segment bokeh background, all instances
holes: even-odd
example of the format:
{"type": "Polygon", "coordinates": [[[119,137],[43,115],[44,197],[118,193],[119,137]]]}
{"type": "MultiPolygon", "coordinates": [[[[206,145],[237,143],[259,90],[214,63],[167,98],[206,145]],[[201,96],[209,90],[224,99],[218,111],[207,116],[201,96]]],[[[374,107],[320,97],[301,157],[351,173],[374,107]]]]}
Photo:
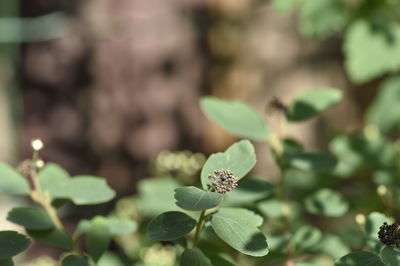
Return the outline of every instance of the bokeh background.
{"type": "MultiPolygon", "coordinates": [[[[400,67],[399,50],[393,49],[389,56],[393,62],[383,70],[365,74],[354,72],[351,60],[359,62],[348,46],[358,46],[362,57],[368,57],[360,66],[378,64],[381,57],[368,50],[368,36],[373,41],[374,34],[353,38],[349,31],[356,31],[354,24],[363,19],[382,28],[398,20],[399,5],[396,1],[352,0],[317,0],[308,2],[297,0],[92,0],[83,1],[63,0],[56,1],[42,0],[20,1],[16,0],[0,0],[0,160],[14,164],[31,156],[30,140],[40,138],[46,143],[42,155],[45,160],[56,162],[73,174],[91,174],[105,177],[120,197],[135,194],[137,181],[150,176],[150,161],[163,150],[189,150],[206,154],[223,150],[236,139],[207,120],[200,110],[198,102],[200,96],[209,95],[245,101],[264,114],[273,129],[275,120],[267,115],[266,106],[276,96],[284,103],[288,103],[301,91],[312,88],[332,87],[343,91],[343,101],[317,118],[298,125],[290,125],[287,132],[303,143],[307,149],[328,150],[328,139],[338,132],[349,133],[363,128],[365,111],[378,92],[382,80],[400,67]]],[[[273,181],[277,171],[264,144],[258,144],[258,162],[255,172],[273,181]]],[[[77,210],[70,219],[99,211],[83,208],[84,215],[77,210]]],[[[395,46],[399,36],[396,28],[388,37],[395,46]]],[[[105,212],[113,207],[112,203],[101,207],[100,212],[105,212]]],[[[0,228],[11,227],[1,219],[0,228]]]]}

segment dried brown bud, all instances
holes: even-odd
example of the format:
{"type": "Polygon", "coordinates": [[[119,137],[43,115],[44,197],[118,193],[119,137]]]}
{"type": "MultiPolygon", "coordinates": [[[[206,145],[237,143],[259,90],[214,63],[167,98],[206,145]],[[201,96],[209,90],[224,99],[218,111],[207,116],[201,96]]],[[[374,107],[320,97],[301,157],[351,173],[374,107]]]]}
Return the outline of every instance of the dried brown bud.
{"type": "Polygon", "coordinates": [[[213,175],[210,174],[208,177],[211,181],[208,185],[209,189],[214,192],[217,192],[221,194],[224,194],[231,191],[232,190],[237,187],[237,179],[230,170],[226,170],[222,169],[223,170],[215,170],[213,175]]]}

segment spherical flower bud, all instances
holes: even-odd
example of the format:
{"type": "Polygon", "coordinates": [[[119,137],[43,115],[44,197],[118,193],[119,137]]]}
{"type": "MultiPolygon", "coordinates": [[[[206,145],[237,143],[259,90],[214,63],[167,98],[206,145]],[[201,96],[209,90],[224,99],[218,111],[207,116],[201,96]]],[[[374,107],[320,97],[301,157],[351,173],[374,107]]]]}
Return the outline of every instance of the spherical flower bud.
{"type": "Polygon", "coordinates": [[[355,219],[357,223],[358,224],[362,226],[365,224],[366,220],[366,219],[365,215],[361,214],[357,214],[355,218],[355,219]]]}
{"type": "Polygon", "coordinates": [[[377,188],[377,194],[380,196],[385,196],[387,194],[388,190],[386,186],[384,185],[379,185],[377,188]]]}
{"type": "Polygon", "coordinates": [[[217,192],[221,194],[224,194],[231,191],[232,190],[237,187],[237,180],[236,178],[230,170],[226,170],[222,169],[220,170],[215,170],[213,175],[210,174],[208,177],[211,181],[208,185],[209,189],[214,192],[217,192]]]}
{"type": "Polygon", "coordinates": [[[378,236],[379,240],[384,244],[389,246],[393,246],[400,247],[400,235],[398,231],[400,227],[399,225],[395,223],[396,224],[388,225],[385,221],[382,226],[381,225],[379,229],[378,236]]]}
{"type": "Polygon", "coordinates": [[[36,151],[40,151],[44,146],[43,142],[39,139],[34,139],[36,140],[32,140],[31,144],[32,148],[36,151]]]}

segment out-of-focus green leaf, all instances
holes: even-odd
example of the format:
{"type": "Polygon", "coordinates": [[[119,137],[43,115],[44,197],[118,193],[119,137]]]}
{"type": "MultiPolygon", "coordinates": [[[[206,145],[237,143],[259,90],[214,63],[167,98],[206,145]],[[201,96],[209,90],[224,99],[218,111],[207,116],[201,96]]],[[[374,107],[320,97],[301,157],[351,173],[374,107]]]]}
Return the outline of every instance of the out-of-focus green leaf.
{"type": "Polygon", "coordinates": [[[396,266],[400,265],[400,251],[398,248],[388,247],[390,246],[386,246],[382,249],[381,253],[381,257],[383,262],[386,266],[396,266]]]}
{"type": "Polygon", "coordinates": [[[0,259],[2,260],[6,260],[6,261],[27,249],[30,243],[30,240],[24,235],[18,233],[14,231],[0,231],[0,259]]]}
{"type": "Polygon", "coordinates": [[[321,241],[322,237],[322,232],[318,229],[314,227],[307,225],[300,227],[294,234],[291,241],[295,247],[296,250],[306,250],[312,248],[317,245],[321,241]]]}
{"type": "Polygon", "coordinates": [[[29,184],[25,178],[20,174],[12,167],[6,163],[0,162],[0,193],[3,193],[15,195],[29,195],[30,191],[30,187],[29,184]]]}
{"type": "Polygon", "coordinates": [[[335,168],[337,161],[334,157],[328,154],[319,152],[303,152],[301,153],[293,154],[285,156],[285,160],[290,167],[301,170],[306,171],[325,171],[330,170],[335,168]]]}
{"type": "Polygon", "coordinates": [[[380,87],[378,91],[378,94],[371,106],[369,108],[366,116],[366,120],[370,123],[376,126],[383,132],[389,132],[400,129],[400,77],[394,77],[386,80],[380,87]]]}
{"type": "Polygon", "coordinates": [[[300,20],[300,28],[303,34],[310,36],[319,38],[323,38],[336,31],[342,30],[346,23],[349,17],[349,13],[344,1],[318,0],[306,0],[304,4],[301,9],[300,20]]]}
{"type": "Polygon", "coordinates": [[[258,140],[266,140],[268,133],[268,129],[260,114],[253,109],[253,108],[242,102],[236,101],[228,101],[212,97],[203,97],[200,101],[201,108],[205,115],[211,120],[223,128],[236,136],[258,140]]]}
{"type": "Polygon", "coordinates": [[[280,12],[284,13],[289,12],[301,5],[306,0],[273,0],[272,2],[274,9],[280,12]]]}
{"type": "Polygon", "coordinates": [[[64,250],[71,251],[73,247],[73,244],[71,236],[66,232],[59,229],[53,228],[55,229],[45,230],[27,230],[28,235],[38,241],[64,250]]]}
{"type": "Polygon", "coordinates": [[[363,252],[353,252],[346,255],[342,257],[338,260],[335,262],[334,266],[359,266],[363,265],[380,266],[385,266],[385,265],[381,260],[381,258],[377,255],[371,252],[361,251],[363,252]]]}
{"type": "Polygon", "coordinates": [[[111,240],[111,234],[106,220],[100,219],[94,219],[91,223],[90,229],[86,232],[85,241],[88,252],[92,259],[97,262],[106,250],[107,250],[111,240]]]}
{"type": "Polygon", "coordinates": [[[51,219],[45,211],[35,208],[13,208],[8,214],[7,220],[8,220],[14,223],[22,226],[28,229],[39,230],[50,229],[54,227],[54,225],[51,219]]]}
{"type": "Polygon", "coordinates": [[[205,256],[201,250],[197,249],[186,249],[183,253],[180,260],[180,266],[212,266],[210,259],[205,256]]]}
{"type": "Polygon", "coordinates": [[[238,187],[228,193],[224,197],[224,202],[235,204],[250,203],[261,199],[266,197],[270,195],[274,192],[274,186],[267,181],[261,179],[255,178],[247,178],[242,180],[238,183],[238,187]]]}
{"type": "Polygon", "coordinates": [[[285,216],[292,216],[294,217],[298,215],[299,208],[298,207],[294,202],[287,203],[275,198],[264,200],[262,201],[257,203],[256,206],[257,208],[263,216],[267,219],[277,219],[281,218],[285,216]]]}
{"type": "Polygon", "coordinates": [[[5,266],[14,266],[13,260],[10,258],[8,259],[0,259],[0,265],[5,266]]]}
{"type": "Polygon", "coordinates": [[[192,218],[184,213],[175,211],[166,212],[154,218],[150,223],[147,229],[147,233],[148,237],[155,240],[166,241],[175,240],[187,234],[192,231],[196,224],[196,220],[192,218]]]}
{"type": "Polygon", "coordinates": [[[341,90],[333,89],[313,89],[311,90],[307,90],[303,92],[288,106],[287,119],[291,122],[297,122],[309,119],[317,115],[323,111],[336,104],[341,100],[342,96],[341,90]]]}
{"type": "Polygon", "coordinates": [[[102,223],[106,225],[111,235],[116,235],[125,234],[133,232],[137,229],[137,225],[135,222],[128,219],[121,218],[114,216],[105,217],[103,216],[96,216],[90,220],[86,220],[86,219],[80,221],[78,225],[78,231],[84,233],[88,233],[91,229],[94,223],[102,223]]]}
{"type": "Polygon", "coordinates": [[[333,259],[334,260],[336,260],[347,254],[351,251],[349,247],[337,236],[332,234],[324,234],[322,239],[318,245],[317,250],[327,255],[333,259]]]}
{"type": "Polygon", "coordinates": [[[210,175],[214,175],[214,171],[224,169],[232,171],[238,181],[245,176],[254,166],[256,162],[256,158],[254,146],[247,140],[242,140],[235,143],[228,148],[224,153],[220,153],[212,154],[208,159],[204,165],[201,172],[201,182],[204,189],[208,189],[209,178],[207,177],[210,175]]]}
{"type": "Polygon", "coordinates": [[[103,255],[97,263],[97,266],[126,266],[126,264],[122,262],[120,258],[115,254],[110,252],[107,252],[103,254],[103,255]]]}
{"type": "Polygon", "coordinates": [[[70,255],[66,257],[62,260],[61,266],[89,266],[89,263],[87,259],[86,258],[80,257],[74,255],[70,255]]]}
{"type": "Polygon", "coordinates": [[[400,68],[400,25],[397,23],[391,23],[389,22],[385,24],[386,28],[382,29],[377,28],[373,28],[364,20],[359,20],[352,23],[348,29],[345,36],[344,51],[346,56],[345,67],[352,81],[359,83],[365,82],[382,75],[386,73],[392,73],[398,71],[400,68]]]}
{"type": "Polygon", "coordinates": [[[251,256],[260,257],[268,254],[268,247],[266,238],[257,228],[256,224],[251,216],[244,215],[240,212],[233,211],[234,208],[221,208],[218,212],[213,215],[211,221],[211,225],[216,234],[223,240],[232,247],[242,253],[251,256]]]}
{"type": "Polygon", "coordinates": [[[306,210],[313,214],[334,217],[338,217],[344,215],[349,209],[349,205],[344,199],[342,195],[330,189],[324,188],[312,194],[305,199],[305,206],[306,210]]]}
{"type": "Polygon", "coordinates": [[[59,195],[59,193],[63,193],[63,188],[68,182],[70,178],[69,174],[63,168],[58,165],[54,163],[47,163],[39,173],[39,180],[41,187],[43,191],[48,191],[52,198],[61,198],[64,194],[59,195]]]}
{"type": "Polygon", "coordinates": [[[209,209],[217,206],[221,203],[222,195],[218,193],[214,192],[210,192],[202,190],[193,186],[184,187],[175,189],[175,194],[174,196],[176,200],[176,205],[183,209],[196,211],[209,209]]]}
{"type": "Polygon", "coordinates": [[[367,235],[367,244],[371,251],[376,251],[374,252],[379,253],[383,245],[380,241],[378,237],[378,233],[380,226],[382,226],[384,222],[391,223],[391,219],[388,218],[388,217],[381,213],[377,212],[371,212],[367,217],[365,225],[365,231],[367,235]]]}

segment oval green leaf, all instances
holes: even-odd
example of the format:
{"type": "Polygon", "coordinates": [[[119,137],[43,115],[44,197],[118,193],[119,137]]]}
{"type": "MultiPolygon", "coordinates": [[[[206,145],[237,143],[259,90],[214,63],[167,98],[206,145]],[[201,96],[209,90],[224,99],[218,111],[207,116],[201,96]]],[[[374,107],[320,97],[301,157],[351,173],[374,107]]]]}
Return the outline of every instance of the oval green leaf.
{"type": "Polygon", "coordinates": [[[288,108],[287,117],[288,121],[293,122],[297,122],[309,119],[317,115],[340,101],[342,97],[341,91],[334,89],[314,89],[312,90],[308,90],[303,92],[290,104],[288,108]]]}
{"type": "Polygon", "coordinates": [[[318,152],[300,152],[302,153],[290,154],[285,156],[285,160],[290,167],[301,170],[308,171],[325,171],[329,170],[334,169],[338,161],[333,157],[327,154],[318,152]]]}
{"type": "Polygon", "coordinates": [[[3,260],[7,260],[12,257],[15,256],[20,253],[27,249],[30,244],[30,240],[24,235],[18,233],[14,231],[0,231],[0,259],[3,260]]]}
{"type": "Polygon", "coordinates": [[[73,242],[71,236],[66,232],[58,229],[42,230],[29,230],[28,228],[27,232],[29,236],[30,236],[39,242],[41,242],[67,251],[71,251],[73,247],[73,242]]]}
{"type": "Polygon", "coordinates": [[[244,103],[236,101],[229,101],[223,100],[213,97],[203,97],[200,101],[200,105],[203,112],[209,119],[217,124],[224,129],[237,136],[257,140],[266,140],[268,135],[268,129],[260,114],[251,107],[244,103]]]}
{"type": "Polygon", "coordinates": [[[86,234],[85,241],[86,247],[91,258],[96,262],[98,261],[103,254],[108,248],[111,241],[111,235],[107,223],[104,219],[95,219],[91,222],[91,226],[86,234]]]}
{"type": "Polygon", "coordinates": [[[50,229],[54,227],[54,225],[51,219],[48,214],[44,211],[36,208],[13,208],[8,214],[7,220],[14,223],[22,226],[28,229],[39,230],[50,229]]]}
{"type": "Polygon", "coordinates": [[[367,252],[363,251],[361,252],[353,252],[346,255],[342,257],[338,260],[335,262],[334,266],[359,266],[363,265],[380,266],[385,266],[385,265],[381,260],[381,258],[377,255],[371,252],[367,252]]]}
{"type": "Polygon", "coordinates": [[[29,184],[25,178],[12,167],[6,163],[0,162],[0,193],[4,193],[14,195],[29,195],[30,191],[30,187],[29,184]]]}
{"type": "Polygon", "coordinates": [[[39,173],[39,180],[41,187],[43,191],[48,191],[52,198],[62,198],[63,194],[62,195],[63,187],[69,182],[70,176],[64,169],[58,165],[54,163],[47,163],[44,167],[39,173]]]}
{"type": "Polygon", "coordinates": [[[250,141],[246,140],[242,140],[235,143],[228,148],[224,153],[220,153],[212,154],[207,160],[202,169],[201,174],[201,181],[203,189],[208,189],[207,185],[210,181],[208,177],[209,174],[214,175],[214,171],[217,170],[226,169],[232,171],[238,181],[245,176],[254,166],[256,162],[256,158],[255,151],[254,147],[250,141]]]}
{"type": "Polygon", "coordinates": [[[89,263],[87,259],[82,257],[79,257],[74,255],[70,255],[66,257],[62,260],[61,266],[89,266],[89,263]]]}
{"type": "Polygon", "coordinates": [[[175,211],[166,212],[154,218],[150,223],[147,229],[147,234],[149,238],[156,240],[164,241],[168,241],[175,240],[189,233],[194,228],[196,224],[196,220],[192,218],[184,213],[175,211]]]}
{"type": "Polygon", "coordinates": [[[313,214],[326,216],[333,217],[338,217],[344,215],[349,209],[349,205],[344,199],[342,195],[330,189],[321,189],[309,196],[305,200],[305,206],[306,210],[313,214]]]}
{"type": "Polygon", "coordinates": [[[201,250],[197,249],[187,249],[182,253],[180,261],[180,266],[212,266],[210,259],[205,256],[201,250]]]}
{"type": "Polygon", "coordinates": [[[221,203],[222,195],[215,192],[211,192],[205,191],[193,186],[184,187],[175,189],[175,194],[174,196],[176,200],[176,205],[183,209],[196,211],[209,209],[217,206],[221,203]]]}
{"type": "Polygon", "coordinates": [[[381,257],[383,262],[386,266],[396,266],[400,265],[400,251],[398,248],[388,247],[390,246],[386,246],[382,249],[381,253],[381,257]]]}
{"type": "Polygon", "coordinates": [[[211,225],[216,234],[229,245],[233,248],[242,253],[251,256],[260,257],[268,254],[268,247],[266,237],[260,232],[255,224],[256,222],[250,218],[252,216],[242,216],[243,212],[236,212],[231,210],[234,208],[221,208],[218,212],[213,215],[211,221],[211,225]]]}

